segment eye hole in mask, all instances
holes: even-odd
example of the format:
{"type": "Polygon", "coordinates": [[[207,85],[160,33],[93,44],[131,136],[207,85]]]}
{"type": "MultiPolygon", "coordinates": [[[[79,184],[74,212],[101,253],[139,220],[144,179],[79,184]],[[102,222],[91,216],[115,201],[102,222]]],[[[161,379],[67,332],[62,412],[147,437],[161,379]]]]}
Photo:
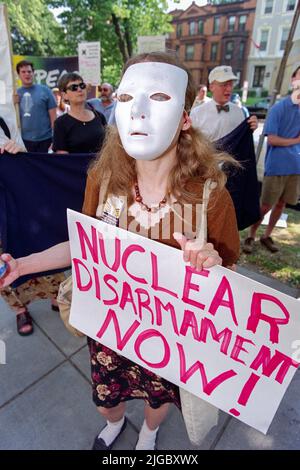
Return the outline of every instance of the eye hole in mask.
{"type": "Polygon", "coordinates": [[[123,93],[125,94],[121,94],[117,96],[118,101],[121,102],[127,102],[132,100],[134,98],[131,95],[127,94],[123,93]]]}
{"type": "Polygon", "coordinates": [[[152,95],[151,94],[150,99],[157,101],[167,101],[171,99],[171,97],[164,93],[156,93],[152,95]]]}

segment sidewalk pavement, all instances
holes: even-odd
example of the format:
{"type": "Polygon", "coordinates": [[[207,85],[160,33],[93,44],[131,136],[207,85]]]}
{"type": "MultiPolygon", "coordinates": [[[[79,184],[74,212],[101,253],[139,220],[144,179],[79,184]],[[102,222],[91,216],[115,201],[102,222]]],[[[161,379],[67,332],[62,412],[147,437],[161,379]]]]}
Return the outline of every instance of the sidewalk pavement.
{"type": "MultiPolygon", "coordinates": [[[[51,310],[49,301],[36,301],[29,307],[35,322],[35,331],[32,336],[22,337],[17,334],[15,318],[1,298],[0,303],[0,339],[5,340],[7,352],[7,365],[0,365],[0,450],[18,449],[51,450],[87,450],[91,447],[94,437],[104,425],[104,420],[97,412],[91,399],[90,376],[88,353],[85,338],[76,338],[70,335],[59,318],[59,314],[51,310]]],[[[180,412],[172,405],[168,418],[161,427],[157,446],[159,450],[241,449],[300,449],[300,370],[298,370],[288,389],[266,436],[223,412],[219,411],[219,422],[209,433],[198,448],[190,444],[180,412]]],[[[128,403],[127,414],[129,424],[114,446],[114,450],[133,450],[137,439],[137,435],[143,419],[143,401],[135,400],[128,403]]],[[[239,268],[240,273],[294,297],[300,296],[296,290],[264,276],[239,268]]]]}

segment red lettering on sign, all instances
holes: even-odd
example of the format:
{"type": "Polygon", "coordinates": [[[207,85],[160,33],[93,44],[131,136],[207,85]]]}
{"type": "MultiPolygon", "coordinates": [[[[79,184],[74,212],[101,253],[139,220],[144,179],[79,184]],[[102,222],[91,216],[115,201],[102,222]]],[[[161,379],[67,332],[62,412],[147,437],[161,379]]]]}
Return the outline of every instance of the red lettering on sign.
{"type": "Polygon", "coordinates": [[[93,283],[91,274],[87,268],[81,260],[76,258],[73,258],[73,263],[75,270],[75,274],[76,282],[77,286],[80,291],[89,291],[93,283]],[[88,274],[89,278],[88,282],[84,285],[83,285],[81,277],[80,268],[80,267],[84,269],[88,274]]]}
{"type": "Polygon", "coordinates": [[[166,366],[169,362],[170,358],[170,348],[166,339],[161,333],[152,329],[150,329],[140,333],[135,342],[134,348],[135,352],[139,359],[149,366],[155,368],[162,368],[166,366]],[[163,358],[160,362],[156,363],[151,362],[142,357],[141,354],[140,349],[143,342],[153,337],[157,337],[161,339],[163,344],[164,354],[163,358]]]}
{"type": "Polygon", "coordinates": [[[127,307],[127,303],[129,303],[131,304],[134,311],[135,316],[136,315],[138,314],[137,311],[134,301],[132,291],[130,285],[126,282],[124,282],[123,285],[122,291],[122,295],[120,300],[120,304],[119,306],[123,311],[126,305],[127,307]]]}
{"type": "Polygon", "coordinates": [[[257,370],[262,365],[262,374],[268,377],[275,371],[280,364],[281,364],[275,378],[281,385],[290,367],[298,368],[300,364],[284,354],[279,351],[275,350],[273,357],[271,357],[271,351],[267,346],[262,346],[259,352],[254,360],[250,366],[252,369],[257,370]]]}
{"type": "Polygon", "coordinates": [[[139,318],[142,320],[143,318],[143,309],[146,309],[149,313],[150,311],[151,321],[152,326],[154,323],[154,314],[151,307],[150,308],[151,300],[149,293],[146,290],[141,288],[138,288],[134,291],[137,295],[137,301],[139,318]]]}
{"type": "Polygon", "coordinates": [[[96,335],[100,340],[108,328],[108,327],[111,322],[113,323],[114,329],[116,336],[117,347],[121,352],[131,338],[134,333],[140,325],[139,321],[135,320],[132,324],[128,329],[122,339],[121,335],[118,319],[116,314],[114,310],[110,309],[109,310],[103,323],[100,329],[96,335]]]}
{"type": "Polygon", "coordinates": [[[275,297],[271,295],[262,293],[254,293],[252,300],[250,317],[249,317],[247,325],[247,329],[255,333],[260,320],[269,323],[270,327],[270,341],[273,343],[279,343],[279,330],[278,325],[287,324],[289,321],[290,315],[288,311],[281,301],[275,297]],[[279,307],[284,314],[284,318],[280,318],[272,317],[262,312],[262,301],[266,301],[271,302],[279,307]]]}
{"type": "Polygon", "coordinates": [[[223,329],[220,333],[218,333],[212,320],[204,317],[201,321],[199,341],[206,343],[208,330],[209,330],[213,339],[218,342],[222,341],[220,350],[223,354],[227,355],[228,349],[232,336],[232,331],[228,328],[223,329]]]}
{"type": "Polygon", "coordinates": [[[159,287],[158,276],[158,271],[157,256],[153,253],[151,251],[152,276],[152,288],[157,291],[161,291],[166,293],[177,298],[178,298],[178,294],[164,287],[160,286],[159,287]]]}
{"type": "Polygon", "coordinates": [[[106,305],[111,305],[118,304],[119,300],[118,299],[118,294],[116,290],[113,285],[110,284],[110,281],[112,281],[116,284],[118,283],[118,279],[114,276],[110,274],[106,274],[105,276],[104,274],[103,280],[108,288],[115,294],[115,297],[113,299],[109,300],[103,300],[103,303],[106,305]]]}
{"type": "Polygon", "coordinates": [[[203,310],[205,309],[205,305],[201,303],[189,298],[190,290],[195,290],[193,291],[199,292],[201,287],[191,282],[191,279],[193,274],[208,277],[210,272],[209,271],[204,269],[200,272],[195,271],[195,269],[190,267],[191,266],[186,266],[185,269],[185,275],[183,293],[182,300],[187,303],[203,310]]]}
{"type": "Polygon", "coordinates": [[[97,235],[97,231],[96,230],[92,225],[91,230],[91,241],[80,222],[76,222],[80,245],[82,257],[83,259],[87,260],[87,254],[86,247],[87,247],[92,257],[93,261],[94,262],[98,264],[99,262],[97,235]]]}
{"type": "Polygon", "coordinates": [[[229,308],[231,315],[232,319],[236,326],[238,326],[237,318],[236,318],[234,302],[232,290],[229,281],[224,275],[209,308],[209,313],[215,315],[217,310],[221,306],[229,308]],[[224,297],[227,292],[228,300],[225,300],[224,297]]]}
{"type": "Polygon", "coordinates": [[[178,326],[177,321],[176,312],[174,307],[169,301],[167,304],[163,304],[161,300],[157,297],[155,295],[154,300],[155,300],[156,318],[156,324],[159,326],[163,325],[162,324],[162,309],[163,309],[169,312],[171,316],[172,325],[174,330],[175,334],[179,336],[178,326]]]}
{"type": "Polygon", "coordinates": [[[200,361],[196,361],[187,371],[186,368],[186,363],[184,351],[182,345],[178,343],[176,343],[179,352],[180,366],[180,380],[185,384],[195,372],[199,371],[201,376],[203,392],[209,395],[222,383],[227,380],[237,375],[237,373],[231,369],[220,374],[214,378],[210,381],[207,380],[207,378],[204,365],[200,361]]]}
{"type": "Polygon", "coordinates": [[[194,312],[193,312],[189,310],[185,310],[184,313],[184,317],[181,325],[180,332],[181,336],[186,336],[188,328],[189,329],[190,328],[193,336],[195,340],[199,341],[199,337],[197,321],[194,312]]]}
{"type": "Polygon", "coordinates": [[[134,244],[127,247],[124,251],[122,258],[122,265],[124,270],[131,279],[135,280],[135,281],[143,284],[147,284],[147,281],[143,278],[138,277],[133,275],[133,274],[128,272],[127,265],[128,259],[132,253],[137,252],[141,253],[145,253],[145,249],[139,245],[134,244]]]}
{"type": "Polygon", "coordinates": [[[242,360],[238,357],[241,351],[248,353],[248,351],[244,348],[243,347],[243,343],[246,342],[250,343],[250,344],[254,345],[256,344],[252,341],[244,338],[238,335],[237,334],[235,341],[230,357],[234,360],[243,364],[247,364],[242,360]]]}
{"type": "Polygon", "coordinates": [[[105,246],[105,242],[102,233],[98,233],[99,244],[100,250],[101,258],[106,267],[110,269],[115,272],[119,269],[120,265],[121,255],[121,243],[119,239],[115,237],[114,258],[113,265],[109,266],[106,255],[105,246]]]}

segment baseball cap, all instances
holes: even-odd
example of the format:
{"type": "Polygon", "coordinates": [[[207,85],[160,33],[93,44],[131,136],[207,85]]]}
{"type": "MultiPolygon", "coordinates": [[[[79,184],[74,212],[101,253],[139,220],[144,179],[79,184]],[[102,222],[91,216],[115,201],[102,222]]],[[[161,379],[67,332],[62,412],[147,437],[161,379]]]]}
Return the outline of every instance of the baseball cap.
{"type": "Polygon", "coordinates": [[[232,67],[230,66],[218,66],[211,70],[208,79],[211,84],[213,81],[224,82],[231,80],[236,80],[239,78],[233,74],[232,67]]]}

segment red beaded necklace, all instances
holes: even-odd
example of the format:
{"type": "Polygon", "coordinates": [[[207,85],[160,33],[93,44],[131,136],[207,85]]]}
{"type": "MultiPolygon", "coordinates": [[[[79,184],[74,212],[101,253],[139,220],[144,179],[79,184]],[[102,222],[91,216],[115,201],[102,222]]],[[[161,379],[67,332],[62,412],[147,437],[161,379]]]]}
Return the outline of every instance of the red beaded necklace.
{"type": "Polygon", "coordinates": [[[135,191],[135,201],[139,203],[141,206],[143,210],[154,213],[158,212],[160,208],[164,206],[167,202],[167,196],[164,197],[158,204],[158,206],[153,206],[149,207],[146,203],[143,202],[143,199],[141,195],[140,194],[139,187],[137,182],[136,181],[134,185],[135,191]]]}

